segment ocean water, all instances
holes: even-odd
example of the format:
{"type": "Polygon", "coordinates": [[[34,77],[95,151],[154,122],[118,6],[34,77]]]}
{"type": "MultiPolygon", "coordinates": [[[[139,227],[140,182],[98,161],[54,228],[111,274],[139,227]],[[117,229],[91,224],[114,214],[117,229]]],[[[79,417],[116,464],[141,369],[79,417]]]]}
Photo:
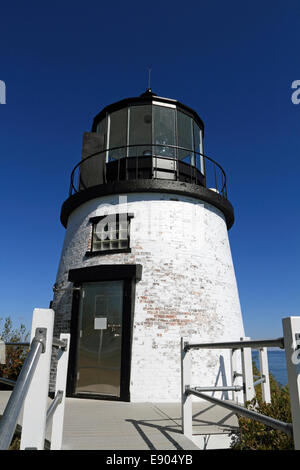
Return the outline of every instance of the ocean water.
{"type": "MultiPolygon", "coordinates": [[[[283,386],[287,385],[288,381],[287,373],[285,356],[285,352],[280,350],[268,350],[269,371],[277,381],[283,386]]],[[[259,356],[258,351],[253,351],[252,354],[253,359],[258,367],[259,369],[259,356]]]]}

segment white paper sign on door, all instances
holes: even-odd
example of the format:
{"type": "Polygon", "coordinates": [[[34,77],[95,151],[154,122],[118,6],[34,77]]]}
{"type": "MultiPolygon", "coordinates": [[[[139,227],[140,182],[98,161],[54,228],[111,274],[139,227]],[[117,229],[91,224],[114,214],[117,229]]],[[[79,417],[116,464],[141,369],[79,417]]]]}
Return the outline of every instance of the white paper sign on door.
{"type": "Polygon", "coordinates": [[[94,329],[97,330],[107,329],[107,318],[95,318],[94,321],[94,329]]]}

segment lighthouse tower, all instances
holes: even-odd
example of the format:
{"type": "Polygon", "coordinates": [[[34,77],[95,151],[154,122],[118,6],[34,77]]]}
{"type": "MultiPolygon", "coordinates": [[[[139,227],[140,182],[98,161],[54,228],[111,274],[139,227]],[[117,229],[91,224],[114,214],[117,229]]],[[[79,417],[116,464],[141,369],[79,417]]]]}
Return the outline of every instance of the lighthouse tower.
{"type": "MultiPolygon", "coordinates": [[[[61,210],[61,223],[67,228],[55,285],[52,307],[55,311],[55,335],[65,332],[71,332],[71,341],[67,385],[68,396],[133,401],[175,402],[180,400],[180,338],[185,337],[198,342],[239,340],[244,334],[238,292],[227,232],[234,223],[234,210],[227,197],[227,181],[225,173],[219,163],[205,155],[203,147],[204,123],[195,111],[177,100],[160,97],[148,89],[142,95],[117,102],[105,107],[94,119],[91,131],[83,134],[82,157],[71,173],[70,193],[61,210]]],[[[230,381],[230,363],[226,351],[205,350],[194,352],[193,385],[228,385],[230,381]]],[[[53,384],[55,380],[55,360],[53,366],[53,384]]]]}

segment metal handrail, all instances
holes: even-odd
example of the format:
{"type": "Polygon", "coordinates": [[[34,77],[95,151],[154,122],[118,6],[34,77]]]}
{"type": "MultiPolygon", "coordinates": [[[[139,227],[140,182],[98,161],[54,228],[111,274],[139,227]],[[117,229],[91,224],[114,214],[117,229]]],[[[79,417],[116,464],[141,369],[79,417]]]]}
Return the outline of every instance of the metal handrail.
{"type": "Polygon", "coordinates": [[[192,348],[197,349],[201,348],[202,349],[237,349],[242,348],[240,349],[246,348],[259,349],[265,347],[278,347],[284,350],[284,340],[282,337],[275,339],[269,339],[242,341],[227,342],[209,343],[192,343],[184,342],[184,350],[187,351],[192,348]]]}
{"type": "Polygon", "coordinates": [[[48,425],[58,405],[62,402],[63,396],[63,391],[59,390],[55,396],[48,410],[47,409],[46,422],[46,426],[48,425]]]}
{"type": "MultiPolygon", "coordinates": [[[[223,168],[215,160],[208,156],[202,153],[183,147],[173,145],[153,144],[142,144],[130,145],[115,147],[96,152],[90,155],[82,160],[76,164],[71,173],[70,182],[70,188],[69,195],[79,192],[79,189],[74,186],[74,178],[76,169],[87,161],[94,157],[102,154],[106,154],[113,151],[126,149],[126,155],[122,156],[119,160],[138,158],[144,158],[146,155],[141,155],[129,156],[127,149],[133,148],[158,147],[160,148],[163,147],[176,150],[180,150],[191,153],[196,157],[198,156],[203,159],[204,163],[204,167],[206,167],[206,161],[211,162],[214,166],[214,168],[218,168],[221,174],[221,184],[222,186],[219,192],[223,195],[223,197],[227,198],[227,183],[226,174],[223,168]]],[[[181,162],[178,157],[178,153],[176,151],[177,155],[173,157],[165,157],[159,154],[160,153],[151,155],[153,157],[159,157],[177,161],[181,162]]],[[[216,188],[218,191],[217,176],[215,171],[215,190],[216,188]]],[[[191,169],[195,168],[199,171],[196,165],[192,165],[188,164],[191,168],[191,169]]],[[[83,184],[82,180],[80,178],[80,183],[83,184]]]]}
{"type": "MultiPolygon", "coordinates": [[[[193,435],[192,426],[192,395],[219,405],[247,418],[255,420],[275,429],[282,431],[293,438],[295,450],[300,450],[300,388],[298,378],[299,374],[298,363],[295,359],[298,354],[298,345],[297,340],[300,329],[300,317],[289,317],[282,320],[283,328],[283,337],[269,340],[249,340],[249,338],[243,338],[239,341],[212,343],[188,343],[182,337],[181,342],[182,397],[182,419],[183,433],[189,437],[193,435]],[[225,400],[208,395],[203,391],[217,391],[217,387],[198,387],[191,387],[191,356],[189,352],[192,348],[217,349],[231,349],[232,353],[241,350],[241,360],[242,374],[236,372],[237,363],[231,354],[232,387],[236,377],[243,376],[243,387],[244,403],[251,402],[255,397],[254,389],[257,385],[262,384],[262,398],[264,402],[271,403],[268,365],[267,360],[267,350],[270,346],[285,349],[291,409],[292,423],[283,422],[237,404],[233,401],[225,400]],[[251,357],[251,349],[259,349],[260,357],[260,378],[254,382],[251,357]]],[[[233,392],[233,399],[237,398],[233,392]]]]}
{"type": "Polygon", "coordinates": [[[6,385],[9,385],[14,387],[16,383],[16,381],[2,377],[0,377],[0,382],[6,385]]]}
{"type": "MultiPolygon", "coordinates": [[[[52,420],[51,433],[51,449],[60,450],[62,445],[66,382],[69,354],[70,334],[61,333],[60,338],[53,338],[54,314],[53,309],[42,309],[36,308],[33,313],[30,348],[16,383],[7,379],[2,379],[2,381],[14,386],[0,422],[0,450],[8,449],[16,428],[21,409],[23,408],[22,429],[20,449],[44,449],[46,427],[52,420]],[[61,354],[57,357],[56,380],[56,395],[47,411],[47,400],[49,392],[52,347],[57,347],[61,349],[61,354]]],[[[3,345],[9,345],[3,341],[0,343],[1,349],[1,361],[3,361],[3,345]]],[[[14,347],[21,343],[12,343],[14,347]]]]}
{"type": "Polygon", "coordinates": [[[255,387],[261,384],[261,383],[265,383],[266,381],[266,377],[264,376],[258,379],[254,382],[253,383],[253,387],[255,387]]]}
{"type": "Polygon", "coordinates": [[[15,385],[13,392],[10,397],[0,422],[0,450],[4,450],[8,449],[16,427],[18,418],[25,398],[32,379],[41,354],[42,354],[44,347],[43,341],[40,335],[36,334],[33,340],[29,351],[15,385]]]}
{"type": "MultiPolygon", "coordinates": [[[[30,349],[25,359],[24,363],[17,380],[15,381],[6,378],[0,377],[0,382],[13,386],[14,389],[10,397],[0,422],[0,450],[7,450],[10,444],[17,425],[17,421],[38,363],[40,356],[45,351],[45,340],[46,330],[42,328],[37,330],[31,344],[26,342],[19,343],[5,342],[5,346],[30,346],[30,349]]],[[[56,410],[58,405],[62,402],[63,396],[63,391],[59,390],[56,395],[47,412],[46,421],[48,425],[56,410]]],[[[61,340],[57,338],[52,338],[52,346],[60,348],[65,352],[67,345],[66,339],[61,340]]]]}
{"type": "Polygon", "coordinates": [[[186,393],[187,395],[191,394],[204,399],[213,403],[220,405],[225,408],[229,409],[229,410],[246,417],[246,418],[253,419],[273,428],[274,428],[283,432],[293,438],[293,428],[292,424],[283,422],[248,409],[238,405],[232,402],[222,400],[205,394],[199,391],[194,388],[186,387],[186,393]]]}
{"type": "MultiPolygon", "coordinates": [[[[53,338],[52,346],[57,348],[61,348],[64,351],[67,345],[67,344],[65,340],[61,340],[57,338],[53,338]]],[[[20,347],[30,347],[30,342],[5,342],[4,345],[9,347],[13,346],[20,347]]],[[[0,383],[14,387],[15,387],[17,381],[9,379],[5,377],[0,377],[0,383]]]]}
{"type": "Polygon", "coordinates": [[[57,338],[54,337],[52,341],[52,346],[57,348],[61,348],[64,351],[67,346],[67,344],[66,340],[61,340],[57,338]]]}
{"type": "Polygon", "coordinates": [[[223,392],[234,391],[236,392],[241,391],[243,390],[243,386],[234,385],[232,386],[221,386],[203,387],[194,387],[195,390],[201,392],[209,391],[216,392],[223,392]]]}

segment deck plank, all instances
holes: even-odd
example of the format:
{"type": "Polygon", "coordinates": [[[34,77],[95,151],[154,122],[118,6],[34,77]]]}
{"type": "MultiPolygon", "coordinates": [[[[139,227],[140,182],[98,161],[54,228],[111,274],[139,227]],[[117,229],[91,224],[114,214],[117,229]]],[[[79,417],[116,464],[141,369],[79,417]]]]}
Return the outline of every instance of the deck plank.
{"type": "MultiPolygon", "coordinates": [[[[191,441],[182,434],[181,425],[181,408],[180,403],[134,403],[85,399],[66,398],[63,440],[62,450],[199,450],[197,436],[228,436],[231,430],[236,429],[237,425],[236,416],[219,406],[198,401],[193,403],[193,431],[195,438],[191,441]]],[[[0,415],[9,399],[10,392],[0,392],[0,415]]],[[[51,429],[47,429],[46,436],[49,440],[51,429]]],[[[19,417],[19,425],[22,421],[22,416],[19,417]]]]}

